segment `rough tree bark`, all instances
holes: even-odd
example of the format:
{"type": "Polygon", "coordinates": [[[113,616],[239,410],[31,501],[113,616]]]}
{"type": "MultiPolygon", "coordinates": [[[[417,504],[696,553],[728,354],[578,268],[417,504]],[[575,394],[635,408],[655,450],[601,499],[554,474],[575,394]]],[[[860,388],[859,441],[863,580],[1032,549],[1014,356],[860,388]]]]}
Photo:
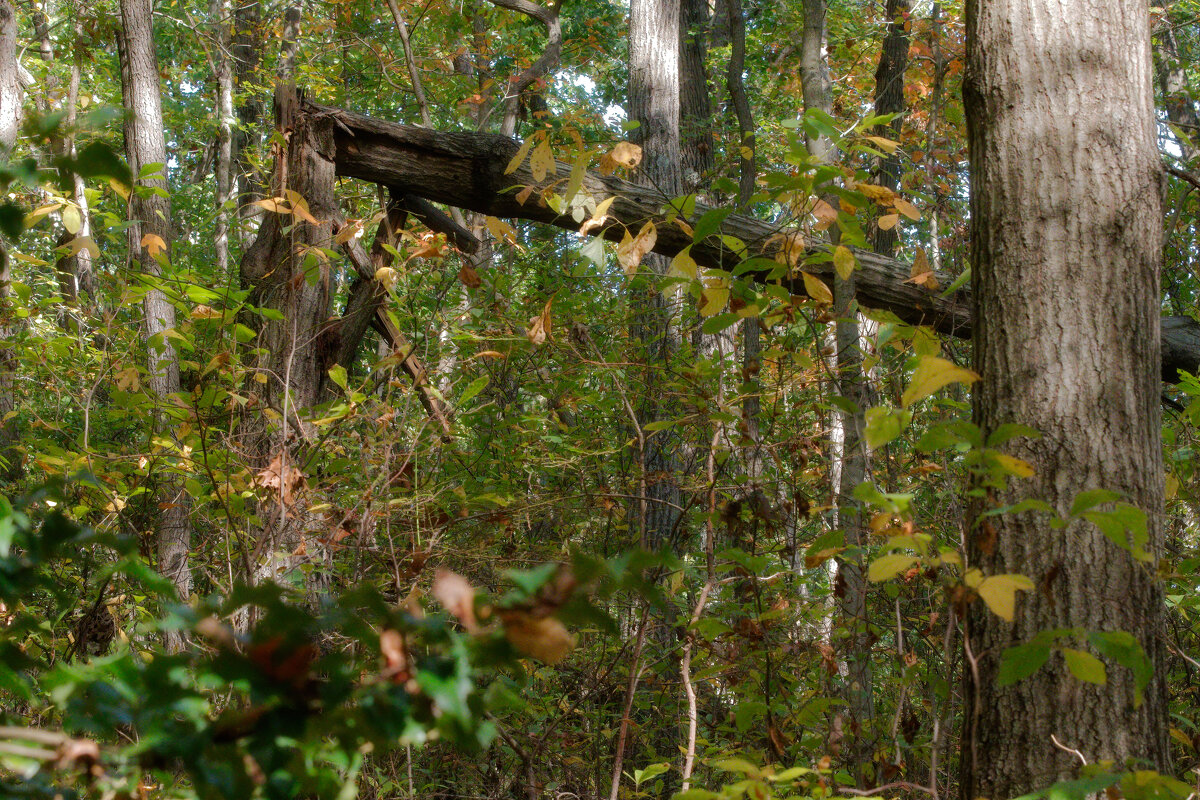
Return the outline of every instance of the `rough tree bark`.
{"type": "MultiPolygon", "coordinates": [[[[878,115],[903,112],[905,107],[904,98],[904,82],[908,59],[909,37],[906,27],[909,8],[908,0],[887,0],[885,10],[889,23],[875,74],[874,112],[878,115]]],[[[893,190],[898,188],[901,175],[901,155],[898,151],[879,159],[875,167],[875,182],[893,190]]],[[[885,230],[874,225],[871,236],[872,249],[880,255],[889,257],[894,254],[898,240],[898,231],[896,227],[885,230]]],[[[899,140],[902,119],[898,116],[890,125],[893,140],[899,140]]]]}
{"type": "MultiPolygon", "coordinates": [[[[130,256],[150,285],[143,302],[150,388],[160,406],[155,421],[156,434],[170,436],[170,410],[180,389],[179,357],[165,333],[175,328],[175,308],[159,285],[163,273],[157,256],[169,260],[172,239],[170,199],[166,194],[166,155],[157,57],[153,37],[151,0],[120,0],[121,24],[118,41],[121,65],[122,92],[125,109],[125,144],[127,160],[135,178],[148,166],[158,164],[156,171],[137,179],[137,185],[130,194],[128,244],[130,256]]],[[[159,571],[173,583],[180,598],[186,601],[191,592],[191,575],[188,559],[191,535],[189,518],[190,502],[180,475],[170,468],[158,472],[157,497],[160,514],[155,531],[159,571]]],[[[180,632],[166,632],[165,645],[169,651],[177,650],[185,644],[180,632]]]]}
{"type": "Polygon", "coordinates": [[[969,563],[987,575],[1021,573],[1039,587],[1022,593],[1011,624],[975,602],[966,620],[967,657],[961,797],[1012,798],[1077,773],[1079,752],[1090,764],[1104,759],[1167,768],[1167,723],[1159,632],[1164,610],[1154,567],[1161,548],[1163,500],[1159,389],[1159,286],[1162,167],[1156,145],[1148,7],[1138,0],[968,0],[966,98],[971,168],[971,246],[975,286],[975,418],[985,437],[1006,423],[1022,423],[1041,431],[1040,440],[1018,439],[1002,447],[1033,465],[1034,477],[990,493],[981,511],[1031,497],[1048,501],[1064,519],[1079,491],[1113,489],[1146,514],[1150,561],[1139,562],[1089,524],[1076,520],[1063,530],[1052,530],[1044,514],[1003,514],[978,527],[967,521],[969,563]],[[1076,681],[1057,655],[1032,676],[1002,689],[996,682],[1002,652],[1044,631],[1070,628],[1094,632],[1126,631],[1139,641],[1157,669],[1138,706],[1131,670],[1109,661],[1106,686],[1076,681]]]}
{"type": "MultiPolygon", "coordinates": [[[[679,3],[668,0],[631,0],[629,33],[630,63],[629,116],[639,124],[633,135],[644,151],[639,175],[657,206],[666,203],[681,193],[682,178],[679,124],[679,3]]],[[[677,309],[657,289],[657,277],[665,274],[670,262],[660,255],[649,254],[643,262],[650,279],[648,285],[639,280],[631,289],[631,306],[635,309],[631,335],[644,349],[643,386],[639,387],[638,425],[644,426],[664,417],[662,386],[670,360],[678,345],[677,309]]],[[[679,518],[680,492],[678,487],[676,442],[667,430],[645,436],[640,466],[644,485],[642,508],[633,515],[641,524],[643,546],[656,550],[670,542],[679,518]]]]}

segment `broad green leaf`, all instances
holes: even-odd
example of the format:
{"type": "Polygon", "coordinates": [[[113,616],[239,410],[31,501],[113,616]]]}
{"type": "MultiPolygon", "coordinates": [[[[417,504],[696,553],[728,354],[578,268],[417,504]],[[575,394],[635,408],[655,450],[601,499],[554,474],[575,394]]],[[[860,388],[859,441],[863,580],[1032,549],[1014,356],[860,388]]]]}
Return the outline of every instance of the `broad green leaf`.
{"type": "Polygon", "coordinates": [[[1073,502],[1070,512],[1071,516],[1076,516],[1099,505],[1120,500],[1120,495],[1115,491],[1100,489],[1080,492],[1073,502]]]}
{"type": "Polygon", "coordinates": [[[880,582],[891,578],[907,570],[918,561],[916,557],[904,554],[892,553],[881,556],[870,563],[868,570],[868,580],[872,582],[880,582]]]}
{"type": "Polygon", "coordinates": [[[664,773],[670,770],[671,766],[670,763],[664,762],[662,763],[652,764],[643,769],[634,770],[634,777],[635,783],[638,787],[644,782],[664,773]]]}
{"type": "Polygon", "coordinates": [[[1090,632],[1087,639],[1094,649],[1113,662],[1130,670],[1135,678],[1135,707],[1140,706],[1143,701],[1143,691],[1153,677],[1153,665],[1138,641],[1133,635],[1125,631],[1090,632]]]}
{"type": "Polygon", "coordinates": [[[1095,684],[1103,685],[1107,684],[1107,678],[1105,666],[1099,659],[1087,652],[1070,648],[1062,648],[1062,654],[1069,670],[1073,676],[1082,681],[1095,684]]]}
{"type": "Polygon", "coordinates": [[[335,365],[328,370],[328,375],[333,382],[344,390],[347,388],[347,370],[341,365],[335,365]]]}
{"type": "Polygon", "coordinates": [[[1045,664],[1052,650],[1048,644],[1035,641],[1007,648],[1002,652],[998,673],[998,686],[1006,686],[1011,685],[1033,674],[1045,664]]]}
{"type": "Polygon", "coordinates": [[[976,373],[968,369],[960,367],[945,359],[933,356],[925,356],[920,359],[909,386],[902,396],[902,405],[906,408],[927,397],[947,385],[956,382],[968,384],[980,379],[976,373]]]}
{"type": "Polygon", "coordinates": [[[976,591],[992,611],[1005,620],[1012,622],[1015,610],[1015,593],[1019,590],[1029,591],[1035,588],[1033,583],[1027,576],[1016,574],[1002,574],[988,577],[978,584],[976,591]]]}
{"type": "Polygon", "coordinates": [[[883,407],[875,407],[866,410],[864,415],[865,419],[864,436],[868,447],[873,450],[877,449],[897,438],[910,423],[912,419],[912,412],[891,409],[883,407]]]}
{"type": "Polygon", "coordinates": [[[703,334],[710,335],[721,332],[735,324],[742,318],[737,312],[726,312],[710,318],[705,321],[701,328],[703,334]]]}

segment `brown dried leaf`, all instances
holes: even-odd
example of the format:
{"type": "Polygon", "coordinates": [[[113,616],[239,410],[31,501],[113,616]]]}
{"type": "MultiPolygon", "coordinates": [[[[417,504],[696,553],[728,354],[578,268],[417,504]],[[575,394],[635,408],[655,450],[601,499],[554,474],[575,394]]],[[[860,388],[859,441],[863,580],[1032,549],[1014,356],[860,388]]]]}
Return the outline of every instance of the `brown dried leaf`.
{"type": "Polygon", "coordinates": [[[445,569],[438,569],[432,588],[432,594],[464,627],[468,632],[473,633],[478,630],[478,624],[475,616],[474,605],[475,590],[463,576],[445,569]]]}
{"type": "Polygon", "coordinates": [[[562,660],[573,649],[575,642],[574,638],[560,621],[552,617],[536,617],[524,611],[506,611],[501,614],[506,636],[512,645],[524,654],[548,664],[554,664],[562,660]]]}

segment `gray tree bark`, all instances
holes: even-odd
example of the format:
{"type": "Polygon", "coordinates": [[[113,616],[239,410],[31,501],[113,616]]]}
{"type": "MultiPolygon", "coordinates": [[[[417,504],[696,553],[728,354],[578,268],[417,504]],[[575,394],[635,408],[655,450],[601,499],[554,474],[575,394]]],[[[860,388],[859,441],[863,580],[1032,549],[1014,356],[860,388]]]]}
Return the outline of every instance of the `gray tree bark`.
{"type": "Polygon", "coordinates": [[[1020,594],[1014,621],[1010,624],[975,602],[966,618],[967,659],[961,797],[1012,798],[1076,774],[1080,763],[1069,747],[1093,763],[1104,759],[1167,768],[1167,722],[1159,629],[1164,613],[1154,565],[1161,550],[1163,499],[1159,390],[1159,286],[1162,168],[1156,144],[1148,7],[1138,0],[969,0],[967,7],[967,69],[965,89],[971,168],[971,247],[975,287],[975,418],[985,438],[1005,423],[1022,423],[1041,431],[1040,440],[1017,439],[1002,448],[1034,466],[1033,477],[990,492],[976,513],[1029,497],[1047,501],[1065,518],[1079,491],[1113,489],[1146,514],[1150,561],[1141,563],[1082,520],[1054,531],[1044,515],[1010,514],[992,517],[988,526],[967,524],[969,564],[985,574],[1024,573],[1039,588],[1020,594]],[[1077,681],[1057,655],[1032,676],[1002,689],[996,682],[1002,651],[1049,629],[1131,633],[1157,668],[1139,707],[1131,670],[1108,661],[1106,686],[1077,681]]]}
{"type": "MultiPolygon", "coordinates": [[[[143,298],[144,328],[148,360],[148,384],[159,405],[155,423],[157,434],[170,436],[170,410],[180,389],[179,358],[165,332],[175,328],[175,307],[158,285],[163,273],[155,252],[169,260],[173,235],[166,175],[167,155],[165,145],[157,56],[153,37],[151,0],[120,0],[121,24],[118,41],[125,112],[125,145],[127,160],[138,183],[130,194],[128,242],[129,253],[139,272],[148,278],[152,286],[143,298]],[[144,168],[157,164],[157,170],[145,177],[139,177],[144,168]]],[[[188,560],[191,534],[189,518],[190,504],[181,475],[172,468],[159,471],[157,485],[160,514],[156,527],[156,543],[159,571],[173,583],[180,598],[186,602],[191,592],[191,574],[188,560]]],[[[178,631],[165,634],[167,651],[177,651],[185,643],[178,631]]]]}
{"type": "MultiPolygon", "coordinates": [[[[630,7],[629,55],[630,63],[629,117],[640,124],[632,137],[644,148],[639,176],[661,207],[682,192],[682,177],[679,123],[679,3],[668,0],[632,0],[630,7]]],[[[644,348],[643,386],[638,388],[638,425],[643,426],[666,416],[662,387],[671,358],[678,348],[678,310],[658,291],[656,278],[665,274],[670,262],[663,256],[649,253],[643,263],[650,276],[649,286],[639,281],[631,290],[631,305],[635,309],[632,327],[633,338],[644,348]]],[[[678,442],[667,430],[646,436],[640,463],[645,498],[634,516],[640,520],[643,546],[656,550],[669,543],[679,520],[678,442]]]]}

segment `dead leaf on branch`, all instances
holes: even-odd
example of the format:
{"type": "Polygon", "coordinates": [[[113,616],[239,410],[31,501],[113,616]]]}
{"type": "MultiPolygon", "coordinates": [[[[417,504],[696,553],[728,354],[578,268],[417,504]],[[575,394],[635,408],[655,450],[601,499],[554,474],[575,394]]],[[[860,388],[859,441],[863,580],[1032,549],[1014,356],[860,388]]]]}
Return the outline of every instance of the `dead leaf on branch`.
{"type": "Polygon", "coordinates": [[[548,664],[555,664],[567,656],[575,645],[574,637],[559,620],[548,616],[537,616],[522,610],[509,610],[500,612],[501,619],[506,637],[515,648],[526,655],[548,664]]]}
{"type": "Polygon", "coordinates": [[[535,345],[540,345],[544,343],[550,335],[552,327],[551,307],[553,298],[547,301],[541,314],[530,318],[530,326],[526,331],[526,335],[530,342],[535,345]]]}
{"type": "Polygon", "coordinates": [[[268,489],[275,493],[285,507],[292,506],[297,495],[305,489],[307,484],[304,476],[300,469],[290,464],[285,464],[284,454],[280,452],[274,457],[266,468],[257,473],[255,480],[257,486],[268,489]]]}
{"type": "Polygon", "coordinates": [[[475,588],[462,576],[446,569],[438,569],[432,588],[432,594],[464,627],[470,633],[476,633],[479,628],[474,609],[475,588]]]}

